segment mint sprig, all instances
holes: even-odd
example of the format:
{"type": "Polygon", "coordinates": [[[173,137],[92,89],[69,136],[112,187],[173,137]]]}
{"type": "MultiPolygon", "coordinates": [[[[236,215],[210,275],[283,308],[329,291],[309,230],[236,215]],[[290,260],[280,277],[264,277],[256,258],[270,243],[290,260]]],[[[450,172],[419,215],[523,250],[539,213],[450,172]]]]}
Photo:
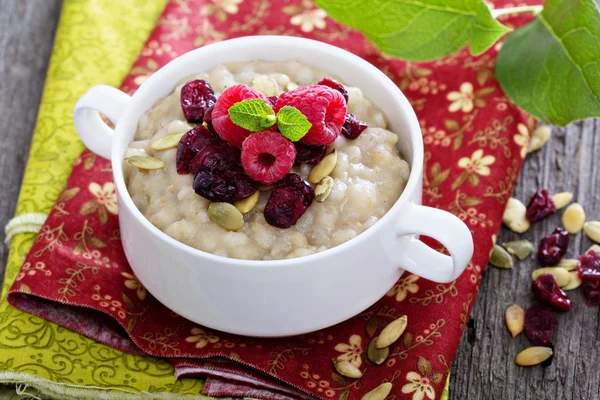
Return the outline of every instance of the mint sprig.
{"type": "Polygon", "coordinates": [[[258,132],[267,129],[276,123],[277,119],[273,110],[262,99],[249,99],[236,103],[230,107],[228,111],[232,121],[237,125],[252,132],[258,132]]]}
{"type": "Polygon", "coordinates": [[[305,136],[312,126],[305,115],[301,113],[298,109],[292,106],[283,106],[277,114],[277,126],[282,135],[293,142],[297,142],[305,136]]]}

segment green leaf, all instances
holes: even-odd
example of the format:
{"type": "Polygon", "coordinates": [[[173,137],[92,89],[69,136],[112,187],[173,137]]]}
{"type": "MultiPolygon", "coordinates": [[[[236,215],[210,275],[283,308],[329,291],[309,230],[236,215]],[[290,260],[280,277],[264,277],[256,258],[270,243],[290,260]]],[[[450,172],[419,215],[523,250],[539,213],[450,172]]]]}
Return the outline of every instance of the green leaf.
{"type": "Polygon", "coordinates": [[[290,106],[284,106],[279,111],[277,115],[277,123],[279,130],[283,136],[289,139],[293,142],[296,142],[306,135],[312,126],[304,114],[294,107],[290,106]]]}
{"type": "Polygon", "coordinates": [[[504,43],[498,58],[496,68],[497,77],[505,93],[520,107],[532,115],[547,122],[562,126],[576,120],[600,116],[600,14],[593,0],[547,0],[544,8],[535,21],[511,34],[504,43]]]}
{"type": "Polygon", "coordinates": [[[237,125],[253,132],[258,132],[268,128],[275,124],[276,118],[272,108],[267,105],[264,100],[258,99],[252,99],[239,102],[230,107],[228,111],[232,121],[237,125]]]}
{"type": "Polygon", "coordinates": [[[488,49],[509,29],[494,19],[489,10],[482,0],[376,0],[315,0],[331,17],[362,32],[378,47],[385,53],[408,60],[421,61],[428,61],[450,55],[463,47],[470,41],[470,51],[476,55],[488,49]]]}

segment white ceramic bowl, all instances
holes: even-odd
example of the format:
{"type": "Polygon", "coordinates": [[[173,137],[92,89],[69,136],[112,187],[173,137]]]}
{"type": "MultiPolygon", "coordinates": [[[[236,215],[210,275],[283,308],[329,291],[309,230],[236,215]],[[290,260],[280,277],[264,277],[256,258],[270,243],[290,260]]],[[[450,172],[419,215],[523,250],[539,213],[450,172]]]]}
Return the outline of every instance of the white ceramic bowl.
{"type": "Polygon", "coordinates": [[[300,334],[328,327],[360,313],[378,300],[390,289],[405,270],[438,282],[451,282],[463,272],[473,253],[472,235],[464,223],[447,211],[421,206],[423,158],[423,145],[420,128],[412,107],[397,86],[385,75],[369,63],[342,49],[313,40],[279,36],[256,36],[228,40],[197,49],[177,58],[152,75],[132,97],[110,86],[95,86],[81,97],[74,109],[75,125],[83,142],[98,155],[111,159],[118,199],[121,237],[127,259],[141,282],[158,300],[177,313],[208,328],[237,334],[267,337],[300,334]],[[398,149],[411,166],[410,178],[402,195],[386,215],[372,227],[352,240],[321,253],[288,260],[248,261],[218,256],[189,247],[168,236],[150,223],[135,206],[127,191],[122,168],[124,151],[133,139],[140,116],[174,89],[178,81],[187,76],[211,69],[223,63],[256,60],[283,61],[299,57],[307,65],[333,73],[347,84],[358,87],[387,117],[390,129],[399,135],[398,149]],[[418,234],[434,237],[448,249],[450,256],[439,253],[418,240],[418,234]],[[117,125],[114,132],[101,121],[99,111],[117,125]]]}

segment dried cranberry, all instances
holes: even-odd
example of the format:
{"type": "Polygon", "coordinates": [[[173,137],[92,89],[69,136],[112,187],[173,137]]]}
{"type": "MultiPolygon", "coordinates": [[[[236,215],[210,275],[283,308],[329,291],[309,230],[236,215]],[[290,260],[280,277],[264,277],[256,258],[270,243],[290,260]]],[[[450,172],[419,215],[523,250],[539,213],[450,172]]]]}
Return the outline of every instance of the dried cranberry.
{"type": "Polygon", "coordinates": [[[234,202],[246,198],[258,190],[259,184],[254,181],[243,173],[230,171],[217,171],[199,170],[196,174],[193,185],[195,192],[199,195],[211,201],[218,202],[234,202]]]}
{"type": "Polygon", "coordinates": [[[299,176],[295,174],[289,174],[277,183],[271,194],[264,211],[265,220],[271,225],[280,228],[288,228],[296,223],[305,212],[312,202],[314,197],[314,190],[299,176]]]}
{"type": "Polygon", "coordinates": [[[180,99],[182,110],[185,117],[188,122],[202,122],[206,110],[210,107],[214,106],[216,99],[214,92],[209,83],[203,80],[194,80],[187,83],[182,87],[180,99]]]}
{"type": "Polygon", "coordinates": [[[364,122],[359,120],[352,114],[346,114],[345,121],[342,127],[342,134],[346,137],[353,140],[359,137],[362,132],[367,129],[368,125],[364,122]]]}
{"type": "Polygon", "coordinates": [[[348,93],[345,87],[341,84],[335,80],[329,77],[325,77],[320,81],[316,84],[327,86],[331,88],[340,92],[343,96],[347,104],[349,98],[348,93]]]}
{"type": "Polygon", "coordinates": [[[305,163],[306,164],[315,164],[323,159],[327,151],[327,145],[308,145],[302,142],[298,141],[293,143],[296,149],[296,163],[299,164],[305,163]]]}
{"type": "Polygon", "coordinates": [[[271,96],[267,97],[267,100],[269,101],[273,108],[275,107],[278,97],[279,96],[271,96]]]}
{"type": "Polygon", "coordinates": [[[176,157],[176,166],[178,174],[186,174],[191,173],[190,164],[193,158],[209,143],[214,142],[215,138],[218,139],[218,137],[213,136],[206,127],[200,126],[189,131],[181,138],[177,148],[176,157]]]}
{"type": "Polygon", "coordinates": [[[528,204],[526,213],[527,219],[531,222],[535,222],[547,217],[555,212],[556,208],[553,200],[546,189],[542,189],[535,192],[533,196],[530,199],[528,204]]]}
{"type": "Polygon", "coordinates": [[[240,156],[240,150],[237,148],[216,137],[215,136],[215,141],[206,145],[192,160],[190,166],[190,171],[195,172],[201,169],[215,172],[222,171],[226,171],[243,172],[240,156]]]}
{"type": "Polygon", "coordinates": [[[212,124],[212,112],[215,106],[211,106],[206,110],[204,114],[203,121],[206,125],[207,129],[214,135],[218,135],[215,130],[212,124]]]}
{"type": "Polygon", "coordinates": [[[569,233],[561,227],[554,229],[553,233],[541,239],[538,251],[538,258],[543,265],[557,265],[559,262],[566,253],[570,238],[569,233]]]}
{"type": "Polygon", "coordinates": [[[558,322],[553,311],[549,308],[535,305],[526,310],[524,326],[524,331],[526,336],[534,346],[546,346],[550,344],[554,330],[558,326],[558,322]]]}
{"type": "Polygon", "coordinates": [[[572,305],[569,297],[563,290],[559,288],[553,275],[549,274],[541,274],[532,285],[532,290],[536,298],[540,301],[548,304],[558,311],[569,311],[572,305]]]}
{"type": "Polygon", "coordinates": [[[580,263],[577,270],[582,280],[582,287],[585,300],[587,305],[591,306],[600,305],[600,252],[590,251],[580,257],[580,263]]]}

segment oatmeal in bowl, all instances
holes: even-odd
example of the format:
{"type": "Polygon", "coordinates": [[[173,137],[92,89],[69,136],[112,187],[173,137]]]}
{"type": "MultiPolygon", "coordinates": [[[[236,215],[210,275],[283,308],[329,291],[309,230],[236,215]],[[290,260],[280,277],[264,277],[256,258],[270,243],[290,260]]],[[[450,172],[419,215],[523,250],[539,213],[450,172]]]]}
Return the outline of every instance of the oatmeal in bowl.
{"type": "Polygon", "coordinates": [[[356,237],[377,222],[396,202],[408,181],[410,169],[396,147],[399,135],[388,130],[384,114],[364,96],[360,88],[345,86],[326,72],[311,68],[298,60],[283,62],[260,61],[223,64],[209,71],[184,78],[172,93],[160,100],[140,118],[134,140],[125,153],[125,174],[128,190],[136,206],[151,223],[171,237],[194,248],[225,257],[241,259],[270,260],[299,257],[327,250],[356,237]],[[235,123],[251,114],[257,115],[264,110],[268,120],[264,125],[243,127],[235,123]],[[251,107],[237,115],[235,110],[246,105],[251,107]],[[289,118],[285,111],[294,112],[289,118]]]}

